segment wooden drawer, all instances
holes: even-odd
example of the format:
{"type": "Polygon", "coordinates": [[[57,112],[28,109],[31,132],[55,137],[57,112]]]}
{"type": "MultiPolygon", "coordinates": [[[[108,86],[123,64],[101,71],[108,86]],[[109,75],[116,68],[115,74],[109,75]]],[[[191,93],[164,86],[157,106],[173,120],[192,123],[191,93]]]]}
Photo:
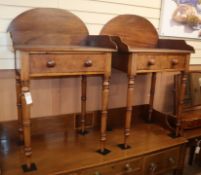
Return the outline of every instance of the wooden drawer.
{"type": "Polygon", "coordinates": [[[92,168],[88,169],[82,171],[79,175],[141,175],[143,171],[142,165],[143,166],[142,158],[134,158],[136,159],[131,159],[123,161],[117,162],[116,162],[109,164],[92,168]]]}
{"type": "Polygon", "coordinates": [[[176,69],[174,70],[179,69],[185,69],[186,63],[186,57],[183,55],[174,55],[170,54],[172,55],[167,55],[167,56],[166,60],[162,61],[161,64],[161,68],[164,69],[176,69]]]}
{"type": "Polygon", "coordinates": [[[161,68],[161,59],[165,58],[164,57],[163,55],[157,55],[146,53],[148,54],[137,54],[136,58],[137,60],[137,70],[160,70],[161,68]]]}
{"type": "Polygon", "coordinates": [[[111,165],[102,165],[104,166],[100,166],[88,169],[81,171],[82,172],[78,175],[113,175],[113,166],[111,165]]]}
{"type": "Polygon", "coordinates": [[[104,72],[105,70],[106,58],[107,58],[105,54],[89,54],[83,53],[85,54],[78,54],[74,53],[72,54],[34,54],[30,56],[30,70],[31,74],[44,73],[69,73],[90,72],[104,72]]]}
{"type": "Polygon", "coordinates": [[[143,158],[136,158],[138,159],[134,158],[136,159],[131,159],[126,161],[122,161],[118,163],[115,163],[114,168],[114,175],[141,175],[143,171],[143,158]]]}
{"type": "Polygon", "coordinates": [[[145,162],[145,174],[148,175],[155,174],[159,174],[168,170],[170,170],[176,168],[178,166],[179,156],[179,147],[158,153],[156,153],[152,155],[146,157],[145,162]]]}
{"type": "Polygon", "coordinates": [[[141,71],[146,70],[146,71],[153,70],[153,71],[162,70],[168,69],[177,70],[185,69],[186,63],[186,56],[181,54],[180,55],[176,54],[155,54],[145,53],[147,54],[142,53],[144,54],[138,54],[136,55],[137,65],[137,71],[141,71]]]}
{"type": "Polygon", "coordinates": [[[163,168],[167,169],[171,169],[171,168],[173,169],[177,167],[178,167],[179,157],[180,149],[178,148],[174,148],[176,149],[172,149],[170,150],[165,152],[165,161],[164,159],[165,163],[165,167],[163,168]]]}

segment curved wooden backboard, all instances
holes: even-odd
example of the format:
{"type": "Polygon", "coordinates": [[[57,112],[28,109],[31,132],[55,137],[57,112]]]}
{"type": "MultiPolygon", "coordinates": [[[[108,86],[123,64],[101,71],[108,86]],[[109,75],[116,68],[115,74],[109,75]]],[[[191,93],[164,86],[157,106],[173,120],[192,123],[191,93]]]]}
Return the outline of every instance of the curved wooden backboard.
{"type": "Polygon", "coordinates": [[[88,36],[88,31],[84,23],[78,17],[71,13],[65,10],[52,8],[37,8],[30,10],[23,13],[16,17],[10,24],[8,28],[8,32],[10,32],[12,36],[13,42],[15,44],[32,44],[32,40],[34,43],[41,44],[48,44],[48,42],[56,44],[60,44],[62,43],[62,39],[63,37],[63,41],[70,36],[74,36],[72,35],[78,36],[78,35],[82,38],[88,36]]]}
{"type": "Polygon", "coordinates": [[[122,42],[126,44],[129,47],[134,47],[153,48],[157,46],[158,38],[158,34],[154,26],[146,19],[142,17],[134,15],[120,15],[112,19],[106,24],[104,26],[100,33],[102,35],[118,36],[121,38],[122,42]]]}

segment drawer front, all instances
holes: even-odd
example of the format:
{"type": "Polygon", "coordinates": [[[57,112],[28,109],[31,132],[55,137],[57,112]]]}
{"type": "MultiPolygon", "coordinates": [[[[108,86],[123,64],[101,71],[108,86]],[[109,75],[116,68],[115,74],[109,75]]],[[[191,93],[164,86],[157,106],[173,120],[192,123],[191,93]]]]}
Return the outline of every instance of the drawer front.
{"type": "Polygon", "coordinates": [[[96,167],[84,170],[79,174],[81,175],[113,175],[113,167],[110,165],[103,165],[105,166],[96,167]]]}
{"type": "Polygon", "coordinates": [[[164,159],[165,163],[165,167],[163,168],[167,169],[171,169],[171,168],[173,169],[178,167],[179,157],[180,150],[178,146],[177,148],[172,149],[166,152],[165,153],[165,161],[164,159]]]}
{"type": "Polygon", "coordinates": [[[178,166],[179,156],[179,147],[177,147],[169,150],[154,154],[146,157],[145,164],[145,174],[147,175],[158,174],[166,171],[172,169],[176,168],[178,166]]]}
{"type": "Polygon", "coordinates": [[[107,59],[106,54],[57,54],[53,55],[47,54],[36,54],[30,56],[30,70],[32,74],[43,73],[74,73],[79,72],[103,72],[105,71],[106,57],[107,59]]]}
{"type": "Polygon", "coordinates": [[[81,172],[81,175],[141,175],[143,171],[142,164],[142,158],[137,158],[139,159],[131,159],[123,161],[113,163],[101,166],[88,169],[81,172]]]}
{"type": "Polygon", "coordinates": [[[164,69],[176,69],[174,70],[181,69],[185,69],[187,60],[186,59],[185,55],[168,55],[166,60],[161,62],[161,68],[164,69]]]}
{"type": "Polygon", "coordinates": [[[187,59],[186,55],[178,54],[152,54],[148,53],[144,54],[144,53],[142,54],[137,54],[135,58],[136,58],[137,66],[136,65],[137,71],[142,72],[146,70],[147,71],[152,71],[150,70],[157,71],[161,71],[166,69],[173,70],[177,70],[186,69],[187,59]]]}
{"type": "Polygon", "coordinates": [[[156,70],[161,69],[160,63],[162,58],[163,60],[164,56],[160,55],[156,55],[150,54],[146,53],[148,54],[138,54],[136,58],[137,62],[137,70],[156,70]]]}
{"type": "Polygon", "coordinates": [[[138,159],[134,158],[136,159],[131,159],[126,161],[122,161],[117,163],[115,163],[113,168],[114,170],[114,174],[117,175],[138,175],[142,174],[143,170],[143,159],[141,158],[136,158],[138,159]]]}

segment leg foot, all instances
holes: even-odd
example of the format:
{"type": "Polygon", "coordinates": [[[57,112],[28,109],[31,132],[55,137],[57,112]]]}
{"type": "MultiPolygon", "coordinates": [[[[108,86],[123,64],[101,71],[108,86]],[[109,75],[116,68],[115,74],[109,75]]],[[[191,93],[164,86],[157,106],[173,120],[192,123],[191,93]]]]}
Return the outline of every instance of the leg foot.
{"type": "Polygon", "coordinates": [[[132,147],[128,145],[126,145],[123,143],[124,144],[120,144],[116,145],[121,149],[124,150],[129,149],[132,147]]]}
{"type": "Polygon", "coordinates": [[[78,133],[83,136],[89,133],[88,131],[84,130],[85,131],[80,130],[78,133]]]}
{"type": "Polygon", "coordinates": [[[100,150],[100,149],[96,151],[98,153],[102,155],[106,155],[110,153],[111,151],[105,148],[103,149],[105,150],[100,150]]]}
{"type": "Polygon", "coordinates": [[[178,138],[180,136],[178,135],[173,131],[174,132],[172,132],[169,134],[168,135],[172,138],[178,138]]]}
{"type": "Polygon", "coordinates": [[[24,164],[21,166],[24,173],[25,172],[30,172],[38,170],[37,169],[37,167],[35,163],[31,163],[30,165],[24,164]]]}

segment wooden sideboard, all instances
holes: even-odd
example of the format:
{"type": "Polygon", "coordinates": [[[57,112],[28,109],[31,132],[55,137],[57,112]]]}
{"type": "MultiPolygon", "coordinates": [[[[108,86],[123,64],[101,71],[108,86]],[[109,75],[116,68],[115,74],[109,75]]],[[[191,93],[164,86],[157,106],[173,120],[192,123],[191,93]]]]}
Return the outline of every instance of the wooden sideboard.
{"type": "MultiPolygon", "coordinates": [[[[97,151],[101,154],[106,154],[111,151],[105,148],[107,113],[109,89],[109,82],[111,71],[111,53],[116,50],[116,45],[106,36],[90,36],[83,22],[73,14],[61,9],[37,8],[25,12],[16,17],[11,23],[8,29],[11,35],[15,52],[16,85],[18,113],[19,129],[21,141],[24,141],[25,150],[25,154],[28,158],[32,156],[31,135],[31,130],[30,113],[32,102],[30,88],[30,80],[34,78],[61,77],[66,76],[82,76],[82,90],[81,105],[82,117],[80,134],[85,135],[87,132],[85,127],[86,105],[86,90],[87,86],[86,75],[95,75],[103,77],[102,94],[102,103],[101,130],[101,139],[100,149],[97,151]]],[[[23,166],[24,171],[36,169],[35,165],[28,161],[26,165],[23,166]]]]}
{"type": "Polygon", "coordinates": [[[153,118],[152,114],[154,102],[155,87],[156,81],[156,76],[157,72],[166,72],[170,71],[181,72],[181,84],[180,94],[178,98],[179,103],[176,114],[176,128],[172,134],[175,138],[181,135],[181,123],[180,116],[182,109],[183,99],[185,87],[186,78],[186,74],[188,71],[190,55],[194,50],[193,48],[185,43],[185,41],[179,40],[171,40],[159,39],[157,32],[154,27],[149,21],[142,17],[134,15],[119,15],[108,22],[102,29],[101,34],[111,36],[114,42],[116,42],[118,47],[118,53],[113,53],[112,66],[115,68],[127,73],[128,77],[127,100],[127,110],[125,118],[125,129],[124,140],[123,144],[118,145],[123,149],[127,149],[131,146],[128,145],[128,140],[130,133],[132,108],[133,104],[134,96],[134,90],[135,78],[137,74],[147,73],[151,73],[151,84],[149,104],[149,113],[147,116],[147,122],[153,122],[152,117],[153,118]]]}
{"type": "MultiPolygon", "coordinates": [[[[99,175],[125,175],[129,174],[136,175],[148,175],[165,174],[171,172],[175,175],[179,175],[182,174],[184,165],[184,154],[186,147],[186,140],[183,138],[172,139],[166,135],[166,131],[160,127],[153,124],[152,123],[150,128],[147,124],[140,124],[132,131],[139,135],[139,138],[134,135],[131,136],[132,140],[131,142],[134,148],[126,151],[126,152],[119,149],[114,148],[116,145],[110,145],[113,149],[114,152],[107,156],[102,159],[96,156],[93,152],[89,153],[86,160],[81,160],[84,162],[81,164],[87,164],[87,162],[91,162],[91,164],[81,166],[79,162],[77,165],[74,164],[66,170],[60,171],[54,174],[61,175],[92,175],[90,174],[99,175]],[[93,163],[92,162],[92,157],[90,156],[94,156],[93,163]]],[[[112,139],[109,134],[109,140],[112,142],[117,142],[121,140],[116,138],[112,139]]],[[[116,129],[114,134],[121,134],[121,129],[116,129]]],[[[84,151],[79,150],[79,152],[81,155],[84,151]]],[[[90,149],[86,147],[85,149],[90,149]]],[[[79,161],[79,158],[76,159],[79,161]]]]}
{"type": "MultiPolygon", "coordinates": [[[[32,159],[36,164],[38,168],[36,172],[29,172],[23,173],[20,167],[20,165],[26,161],[23,157],[23,146],[18,146],[12,142],[10,144],[10,148],[6,153],[2,161],[3,175],[24,174],[33,174],[42,175],[46,174],[57,175],[126,175],[130,174],[143,175],[154,175],[170,173],[177,175],[181,175],[183,171],[186,146],[187,140],[182,137],[172,138],[167,135],[171,132],[154,123],[149,124],[145,123],[142,117],[147,117],[149,106],[144,105],[142,106],[136,106],[133,108],[135,120],[132,124],[130,140],[131,149],[123,150],[119,149],[117,145],[122,139],[122,121],[125,108],[117,109],[110,109],[108,117],[109,119],[108,124],[113,126],[111,131],[107,133],[108,140],[107,145],[108,149],[112,150],[111,153],[104,156],[96,153],[96,149],[99,144],[96,140],[100,133],[98,125],[101,114],[99,111],[95,112],[96,128],[88,128],[89,133],[83,137],[73,130],[71,123],[66,122],[63,128],[57,123],[60,119],[62,123],[67,120],[62,120],[57,117],[52,118],[34,119],[33,124],[33,130],[38,129],[38,125],[43,126],[43,123],[47,123],[47,127],[55,126],[55,128],[53,128],[46,133],[44,128],[33,135],[33,140],[34,154],[32,155],[32,159]],[[56,126],[58,126],[66,132],[54,132],[55,129],[58,129],[56,126]]],[[[65,119],[73,120],[73,115],[68,115],[65,119]]],[[[9,126],[8,130],[13,127],[9,126]]]]}

